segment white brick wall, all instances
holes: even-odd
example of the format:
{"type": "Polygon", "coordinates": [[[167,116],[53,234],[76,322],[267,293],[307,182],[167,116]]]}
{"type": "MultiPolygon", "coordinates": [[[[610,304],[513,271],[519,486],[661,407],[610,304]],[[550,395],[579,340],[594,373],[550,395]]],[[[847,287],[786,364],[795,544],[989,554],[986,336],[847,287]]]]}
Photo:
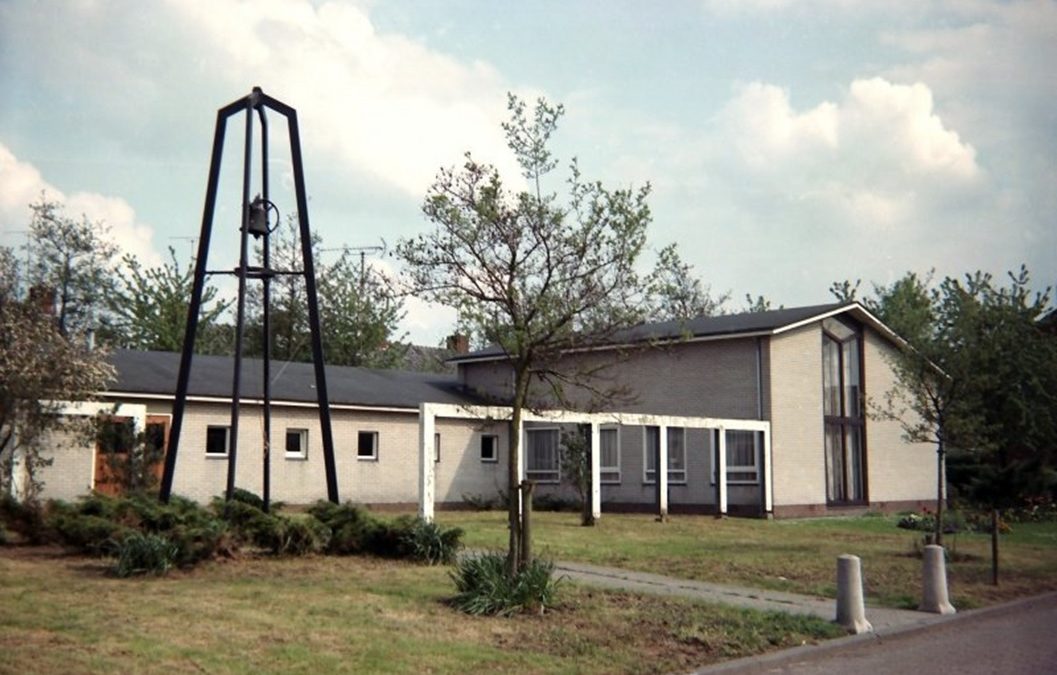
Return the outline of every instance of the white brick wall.
{"type": "Polygon", "coordinates": [[[865,353],[865,381],[870,417],[867,421],[867,460],[869,483],[869,495],[872,502],[885,501],[918,500],[935,498],[937,473],[935,447],[928,444],[912,444],[904,442],[900,422],[876,419],[877,406],[884,406],[885,394],[896,386],[895,378],[888,361],[894,353],[894,347],[871,331],[867,331],[864,343],[865,353]]]}
{"type": "Polygon", "coordinates": [[[821,324],[813,324],[770,338],[770,403],[771,407],[774,502],[776,506],[789,505],[824,504],[826,500],[823,434],[821,338],[821,324]]]}

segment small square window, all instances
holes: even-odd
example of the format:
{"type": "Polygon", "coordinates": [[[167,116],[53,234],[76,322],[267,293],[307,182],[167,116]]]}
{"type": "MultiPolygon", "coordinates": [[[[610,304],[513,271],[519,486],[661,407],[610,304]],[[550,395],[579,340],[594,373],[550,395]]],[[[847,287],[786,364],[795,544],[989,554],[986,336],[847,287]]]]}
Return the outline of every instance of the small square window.
{"type": "Polygon", "coordinates": [[[227,426],[207,426],[206,449],[206,455],[212,457],[227,457],[228,453],[230,433],[230,428],[227,426]]]}
{"type": "Polygon", "coordinates": [[[285,443],[285,457],[288,459],[307,459],[308,443],[308,429],[289,428],[286,430],[285,443]]]}
{"type": "Polygon", "coordinates": [[[374,431],[359,431],[358,436],[357,459],[364,461],[378,461],[378,432],[374,431]]]}
{"type": "Polygon", "coordinates": [[[441,441],[441,437],[440,433],[434,433],[434,459],[435,463],[439,463],[441,456],[440,449],[441,441]]]}
{"type": "Polygon", "coordinates": [[[481,435],[481,441],[480,458],[482,462],[498,462],[498,437],[495,435],[486,435],[481,435]]]}

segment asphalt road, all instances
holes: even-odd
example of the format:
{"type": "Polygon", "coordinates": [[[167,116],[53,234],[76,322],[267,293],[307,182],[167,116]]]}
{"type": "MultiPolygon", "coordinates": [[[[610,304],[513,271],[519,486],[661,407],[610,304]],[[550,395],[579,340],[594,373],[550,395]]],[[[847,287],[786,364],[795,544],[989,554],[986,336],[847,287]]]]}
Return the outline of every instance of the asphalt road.
{"type": "Polygon", "coordinates": [[[850,674],[900,674],[904,673],[977,675],[982,674],[1025,674],[1036,675],[1057,674],[1057,594],[1051,594],[954,616],[947,620],[924,627],[873,636],[861,636],[816,648],[802,648],[760,658],[742,660],[701,672],[745,673],[850,674]]]}

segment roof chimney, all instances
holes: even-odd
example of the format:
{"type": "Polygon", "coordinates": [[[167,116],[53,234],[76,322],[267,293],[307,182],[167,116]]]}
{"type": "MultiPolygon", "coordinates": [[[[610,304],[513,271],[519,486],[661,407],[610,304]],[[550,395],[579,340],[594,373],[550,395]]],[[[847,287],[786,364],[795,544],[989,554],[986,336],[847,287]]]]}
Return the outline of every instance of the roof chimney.
{"type": "Polygon", "coordinates": [[[446,345],[447,349],[456,353],[457,354],[465,354],[469,352],[469,336],[462,333],[454,333],[447,338],[446,345]]]}

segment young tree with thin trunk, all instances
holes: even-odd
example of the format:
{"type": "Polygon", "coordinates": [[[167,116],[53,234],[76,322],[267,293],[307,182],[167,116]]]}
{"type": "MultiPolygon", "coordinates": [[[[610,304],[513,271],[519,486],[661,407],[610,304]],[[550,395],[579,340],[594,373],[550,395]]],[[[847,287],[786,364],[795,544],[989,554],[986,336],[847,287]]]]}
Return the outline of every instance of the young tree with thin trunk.
{"type": "Polygon", "coordinates": [[[531,110],[515,95],[508,96],[509,121],[503,125],[508,144],[522,170],[523,186],[513,190],[493,166],[476,162],[469,153],[460,169],[441,169],[422,207],[433,228],[429,233],[400,242],[397,251],[405,266],[410,289],[428,300],[457,308],[462,321],[484,342],[498,346],[507,357],[511,372],[510,404],[512,411],[508,483],[510,499],[509,524],[509,567],[512,574],[518,571],[522,526],[519,502],[520,429],[524,411],[531,406],[538,388],[545,388],[553,401],[564,401],[567,386],[602,397],[614,393],[603,386],[592,388],[594,372],[573,366],[561,358],[571,350],[603,342],[646,316],[642,279],[635,268],[645,243],[650,214],[647,202],[649,187],[611,190],[583,179],[575,159],[569,168],[566,199],[561,201],[549,182],[559,162],[550,153],[549,143],[564,109],[540,99],[531,110]]]}

